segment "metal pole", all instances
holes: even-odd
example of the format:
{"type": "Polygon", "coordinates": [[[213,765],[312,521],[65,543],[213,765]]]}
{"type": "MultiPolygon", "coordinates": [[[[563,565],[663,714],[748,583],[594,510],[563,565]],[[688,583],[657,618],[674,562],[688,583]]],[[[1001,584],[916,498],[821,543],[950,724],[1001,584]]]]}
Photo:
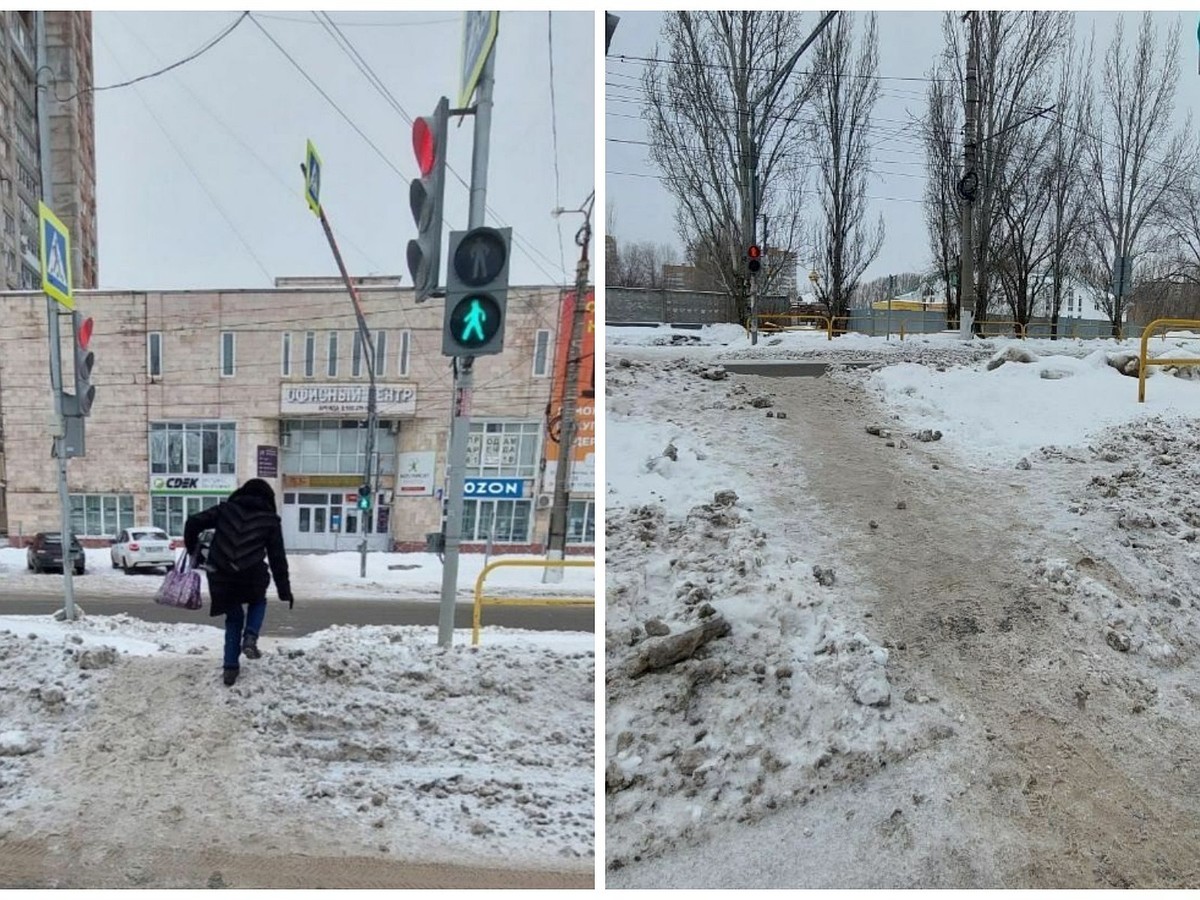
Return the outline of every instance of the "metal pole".
{"type": "MultiPolygon", "coordinates": [[[[474,357],[466,356],[456,368],[453,398],[453,415],[448,463],[448,489],[442,588],[439,612],[438,645],[445,647],[452,645],[463,515],[466,459],[470,427],[470,414],[474,357]]],[[[482,68],[477,94],[474,128],[468,230],[482,226],[484,222],[496,47],[494,43],[482,68]]]]}
{"type": "Polygon", "coordinates": [[[359,295],[342,257],[323,207],[319,207],[319,218],[354,307],[358,328],[359,337],[363,345],[363,356],[368,368],[369,381],[367,422],[368,426],[364,482],[370,490],[371,509],[363,511],[367,514],[360,517],[362,540],[360,544],[360,578],[365,578],[368,541],[369,527],[374,511],[376,490],[373,478],[373,460],[375,435],[378,423],[377,417],[374,349],[370,340],[370,334],[359,295]]]}
{"type": "MultiPolygon", "coordinates": [[[[75,620],[78,616],[74,602],[73,589],[71,539],[65,434],[66,423],[63,413],[63,381],[60,324],[57,303],[47,294],[46,299],[50,353],[50,371],[54,410],[54,432],[52,453],[56,460],[62,546],[62,561],[64,596],[64,616],[66,620],[75,620]]],[[[52,205],[52,177],[48,99],[50,95],[47,41],[44,11],[37,11],[35,16],[37,75],[37,99],[36,108],[41,199],[48,206],[52,205]]],[[[71,265],[69,258],[64,264],[71,265]]]]}
{"type": "MultiPolygon", "coordinates": [[[[586,313],[586,291],[589,266],[588,255],[588,244],[590,240],[590,213],[582,231],[582,252],[577,268],[574,302],[568,341],[567,363],[560,412],[558,459],[555,474],[554,502],[551,512],[547,559],[561,561],[565,556],[570,487],[569,472],[575,439],[579,374],[586,313]]],[[[546,567],[543,576],[543,583],[561,583],[564,576],[563,568],[546,567]]]]}
{"type": "Polygon", "coordinates": [[[888,286],[888,307],[887,330],[887,335],[886,340],[890,341],[892,322],[892,302],[894,291],[894,275],[889,275],[888,286]]]}
{"type": "MultiPolygon", "coordinates": [[[[968,49],[966,76],[966,104],[964,128],[964,180],[973,176],[977,190],[978,183],[976,169],[977,160],[978,60],[978,42],[977,13],[969,12],[965,17],[969,22],[968,49]]],[[[960,208],[961,224],[960,252],[961,262],[961,285],[959,310],[960,330],[964,337],[970,337],[970,332],[964,332],[963,311],[969,309],[973,317],[976,313],[976,291],[974,267],[973,228],[973,200],[963,195],[960,208]]]]}

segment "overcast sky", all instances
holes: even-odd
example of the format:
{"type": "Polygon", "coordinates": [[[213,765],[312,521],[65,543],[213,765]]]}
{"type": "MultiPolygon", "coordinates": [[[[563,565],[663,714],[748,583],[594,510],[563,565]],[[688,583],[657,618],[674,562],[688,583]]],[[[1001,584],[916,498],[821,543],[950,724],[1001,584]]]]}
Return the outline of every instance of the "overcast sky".
{"type": "MultiPolygon", "coordinates": [[[[924,78],[942,49],[941,12],[880,12],[878,17],[880,41],[878,74],[884,77],[874,119],[884,137],[874,151],[875,173],[868,186],[871,219],[882,212],[887,234],[880,254],[865,277],[925,269],[930,259],[921,202],[924,180],[924,156],[912,120],[924,115],[924,78]]],[[[643,63],[618,59],[620,55],[652,57],[661,31],[661,12],[614,12],[622,16],[606,60],[606,204],[615,204],[616,220],[615,234],[620,241],[655,241],[681,248],[674,224],[674,201],[655,178],[612,174],[618,172],[636,175],[658,174],[644,146],[616,143],[613,139],[646,140],[637,99],[645,95],[630,76],[640,76],[643,63]]],[[[1196,13],[1184,13],[1179,60],[1180,76],[1176,97],[1179,122],[1190,109],[1194,125],[1200,124],[1200,78],[1197,74],[1196,13]]],[[[1081,12],[1076,14],[1077,42],[1084,43],[1095,23],[1098,60],[1107,48],[1118,14],[1081,12]]],[[[1126,34],[1134,36],[1141,13],[1126,14],[1126,34]]],[[[1155,13],[1160,30],[1178,14],[1155,13]]],[[[810,31],[820,18],[813,12],[805,16],[810,31]]],[[[864,12],[854,13],[861,22],[864,12]]],[[[802,269],[810,263],[801,259],[802,269]]]]}
{"type": "MultiPolygon", "coordinates": [[[[351,273],[399,275],[410,286],[404,248],[416,232],[408,204],[409,182],[416,174],[409,122],[377,90],[311,12],[263,12],[254,16],[380,150],[376,152],[249,18],[201,57],[154,79],[95,95],[100,287],[128,289],[253,288],[270,286],[276,276],[336,275],[337,270],[320,225],[304,203],[300,165],[310,138],[324,159],[321,198],[351,273]]],[[[512,225],[515,231],[511,284],[573,284],[580,216],[551,217],[554,207],[579,208],[595,186],[595,14],[591,11],[502,13],[497,47],[487,223],[512,225]],[[557,126],[557,155],[552,131],[552,82],[557,126]]],[[[428,12],[332,12],[331,17],[409,117],[429,115],[442,94],[457,102],[463,14],[444,10],[428,12]]],[[[101,87],[152,72],[191,54],[238,17],[238,12],[152,13],[94,13],[94,78],[101,87]]],[[[470,178],[472,123],[451,119],[449,163],[467,182],[470,178]]],[[[463,230],[467,220],[467,188],[448,172],[446,190],[447,226],[463,230]]]]}

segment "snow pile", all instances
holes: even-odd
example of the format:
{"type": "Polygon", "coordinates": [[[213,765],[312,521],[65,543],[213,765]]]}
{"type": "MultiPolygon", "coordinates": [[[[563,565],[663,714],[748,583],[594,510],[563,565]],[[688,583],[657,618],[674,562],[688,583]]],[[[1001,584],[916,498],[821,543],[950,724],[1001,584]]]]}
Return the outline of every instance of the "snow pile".
{"type": "Polygon", "coordinates": [[[739,325],[727,323],[715,325],[707,325],[700,328],[678,328],[665,324],[654,326],[610,326],[606,331],[606,344],[612,347],[695,347],[724,346],[744,335],[746,331],[739,325]]]}
{"type": "Polygon", "coordinates": [[[230,689],[220,684],[221,630],[207,625],[150,625],[122,617],[87,617],[69,625],[32,617],[0,618],[0,832],[19,840],[62,831],[86,820],[105,826],[89,840],[168,849],[183,831],[199,843],[235,853],[248,842],[275,852],[392,856],[404,859],[540,868],[583,867],[594,851],[594,656],[592,635],[548,635],[495,629],[477,649],[456,634],[456,647],[439,648],[428,628],[340,626],[299,639],[262,640],[263,659],[243,662],[241,679],[230,689]]]}
{"type": "Polygon", "coordinates": [[[1137,384],[1110,364],[1114,351],[1099,349],[1082,358],[1055,355],[1032,358],[1028,364],[1008,363],[990,368],[986,365],[940,370],[913,363],[892,365],[864,377],[869,390],[909,429],[939,428],[945,435],[944,443],[970,465],[1010,467],[1021,458],[1047,445],[1078,446],[1105,429],[1167,412],[1191,415],[1200,414],[1200,389],[1186,380],[1160,377],[1147,390],[1146,403],[1137,403],[1137,384]]]}
{"type": "Polygon", "coordinates": [[[693,841],[725,821],[750,822],[802,802],[840,782],[857,782],[951,733],[929,713],[894,696],[888,675],[889,651],[851,622],[852,604],[830,570],[814,563],[828,550],[803,515],[818,516],[803,495],[772,503],[771,468],[787,464],[790,477],[799,478],[794,450],[760,426],[768,397],[737,383],[706,377],[708,365],[680,359],[671,363],[618,365],[609,371],[608,431],[613,463],[608,468],[606,591],[606,843],[609,868],[693,841]]]}

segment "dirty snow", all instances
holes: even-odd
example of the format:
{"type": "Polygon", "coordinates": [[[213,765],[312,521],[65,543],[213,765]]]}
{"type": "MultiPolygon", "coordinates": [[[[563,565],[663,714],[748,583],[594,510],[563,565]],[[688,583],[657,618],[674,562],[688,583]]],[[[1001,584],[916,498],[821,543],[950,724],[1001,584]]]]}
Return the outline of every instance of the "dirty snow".
{"type": "MultiPolygon", "coordinates": [[[[1200,549],[1200,388],[1188,370],[1151,369],[1145,405],[1137,403],[1137,382],[1110,365],[1137,353],[1138,341],[961,340],[950,334],[887,341],[854,334],[831,342],[810,333],[771,335],[753,349],[741,329],[704,329],[688,342],[666,327],[608,337],[607,425],[612,454],[608,468],[606,666],[606,861],[610,886],[1113,886],[1195,887],[1195,776],[1188,751],[1200,738],[1200,549]],[[812,448],[780,440],[787,426],[753,401],[773,379],[710,376],[720,361],[743,357],[875,362],[866,370],[831,369],[832,379],[850,391],[844,413],[882,454],[919,454],[925,469],[954,468],[958,481],[1008,491],[1019,518],[989,523],[993,510],[964,490],[961,502],[926,511],[963,520],[963,534],[985,535],[989,526],[1019,531],[1023,554],[986,591],[963,570],[939,625],[950,655],[956,697],[977,678],[971,642],[1013,641],[1015,670],[987,673],[1014,704],[1000,715],[947,702],[936,684],[922,685],[925,650],[904,656],[908,680],[896,681],[893,645],[872,626],[870,594],[888,590],[840,562],[838,550],[880,526],[837,522],[836,509],[817,510],[805,487],[812,448]],[[992,770],[992,753],[1008,738],[994,723],[1035,713],[1039,724],[992,770]],[[662,664],[667,642],[692,635],[679,660],[662,664]],[[1019,773],[1022,758],[1044,761],[1043,778],[1019,773]],[[1027,840],[1043,842],[1042,862],[1030,866],[1027,840]],[[850,871],[862,853],[877,854],[876,866],[850,871]],[[1018,677],[1045,682],[1023,698],[1018,677]],[[998,355],[1030,359],[987,368],[998,355]],[[862,432],[871,423],[887,427],[879,438],[862,432]],[[1104,812],[1089,819],[1084,802],[1104,812]],[[726,629],[701,628],[723,618],[726,629]]],[[[1153,339],[1151,355],[1196,358],[1200,347],[1194,334],[1153,339]]],[[[896,490],[878,503],[894,506],[910,481],[898,472],[876,480],[896,490]]]]}
{"type": "Polygon", "coordinates": [[[216,850],[362,856],[514,868],[591,871],[594,840],[594,638],[591,634],[544,633],[491,629],[478,649],[461,633],[452,648],[438,648],[435,632],[424,628],[338,626],[298,639],[262,638],[263,659],[243,661],[241,679],[230,689],[220,683],[223,630],[207,625],[151,624],[123,615],[60,623],[49,617],[0,617],[0,840],[25,840],[100,827],[81,839],[149,852],[173,847],[181,833],[216,850]]]}

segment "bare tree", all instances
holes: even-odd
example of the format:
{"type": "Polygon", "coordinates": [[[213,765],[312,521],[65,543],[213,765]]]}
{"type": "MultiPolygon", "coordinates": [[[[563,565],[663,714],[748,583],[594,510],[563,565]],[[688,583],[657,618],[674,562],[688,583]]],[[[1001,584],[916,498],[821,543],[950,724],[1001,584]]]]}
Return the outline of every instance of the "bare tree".
{"type": "Polygon", "coordinates": [[[1182,129],[1171,128],[1178,74],[1179,18],[1169,27],[1162,43],[1150,13],[1146,12],[1131,45],[1126,38],[1124,17],[1119,18],[1116,31],[1105,57],[1096,112],[1087,143],[1087,158],[1090,170],[1090,200],[1097,214],[1087,237],[1100,269],[1114,289],[1103,304],[1115,336],[1120,333],[1125,314],[1122,284],[1115,284],[1117,259],[1125,258],[1131,266],[1139,257],[1163,251],[1171,220],[1171,205],[1175,198],[1186,191],[1195,166],[1195,146],[1190,136],[1190,116],[1182,129]]]}
{"type": "Polygon", "coordinates": [[[818,37],[813,64],[815,117],[809,128],[810,139],[817,150],[817,190],[822,210],[813,230],[813,241],[823,276],[817,284],[817,298],[834,318],[846,316],[863,273],[879,253],[885,233],[881,215],[873,226],[866,223],[867,206],[866,187],[871,168],[870,124],[872,112],[879,95],[878,68],[878,33],[875,13],[868,14],[856,56],[853,45],[854,15],[844,12],[818,37]]]}
{"type": "MultiPolygon", "coordinates": [[[[986,321],[991,298],[991,286],[997,275],[995,257],[1001,246],[997,232],[1003,230],[1002,192],[1007,181],[1006,174],[1014,159],[1022,126],[1049,104],[1054,85],[1046,76],[1070,36],[1074,20],[1070,13],[1049,11],[986,11],[972,15],[972,27],[978,29],[979,53],[978,160],[979,193],[973,206],[974,216],[976,292],[975,323],[986,321]]],[[[943,22],[945,45],[943,63],[957,80],[960,99],[965,97],[965,50],[957,13],[946,13],[943,22]]]]}
{"type": "Polygon", "coordinates": [[[1029,324],[1045,282],[1040,276],[1049,257],[1051,220],[1045,198],[1049,130],[1027,126],[1022,140],[1013,145],[1013,158],[995,195],[1001,217],[995,230],[998,246],[994,259],[994,270],[1013,319],[1023,327],[1029,324]]]}
{"type": "Polygon", "coordinates": [[[1171,275],[1200,285],[1200,173],[1193,175],[1190,183],[1180,199],[1176,214],[1172,217],[1171,232],[1175,242],[1172,255],[1171,275]]]}
{"type": "MultiPolygon", "coordinates": [[[[808,94],[808,79],[789,71],[794,52],[802,44],[801,14],[789,11],[681,11],[664,15],[665,59],[648,64],[643,81],[647,99],[643,113],[648,125],[651,157],[663,174],[663,183],[677,201],[677,228],[683,246],[702,248],[708,256],[705,263],[735,300],[739,321],[748,313],[750,284],[744,261],[746,248],[741,226],[753,211],[770,216],[773,245],[793,251],[800,236],[800,188],[803,172],[803,135],[798,116],[808,94]]],[[[761,288],[770,291],[769,276],[761,288]]]]}
{"type": "Polygon", "coordinates": [[[669,246],[652,242],[630,242],[616,245],[615,259],[610,269],[606,265],[606,274],[612,278],[611,284],[624,287],[659,288],[664,286],[663,267],[677,258],[674,250],[669,246]]]}
{"type": "Polygon", "coordinates": [[[926,156],[926,179],[923,199],[925,218],[936,275],[943,283],[947,328],[958,323],[961,287],[958,283],[959,259],[959,200],[956,189],[959,176],[960,160],[956,153],[955,135],[960,132],[962,125],[961,107],[950,88],[946,68],[935,65],[929,76],[926,112],[921,124],[926,156]]]}
{"type": "Polygon", "coordinates": [[[1073,39],[1063,56],[1053,117],[1049,132],[1048,156],[1044,179],[1052,219],[1050,227],[1049,270],[1051,289],[1047,304],[1051,327],[1050,339],[1057,339],[1066,278],[1077,268],[1084,234],[1088,224],[1083,153],[1087,125],[1091,118],[1091,102],[1086,73],[1092,71],[1092,52],[1076,57],[1073,39]]]}

